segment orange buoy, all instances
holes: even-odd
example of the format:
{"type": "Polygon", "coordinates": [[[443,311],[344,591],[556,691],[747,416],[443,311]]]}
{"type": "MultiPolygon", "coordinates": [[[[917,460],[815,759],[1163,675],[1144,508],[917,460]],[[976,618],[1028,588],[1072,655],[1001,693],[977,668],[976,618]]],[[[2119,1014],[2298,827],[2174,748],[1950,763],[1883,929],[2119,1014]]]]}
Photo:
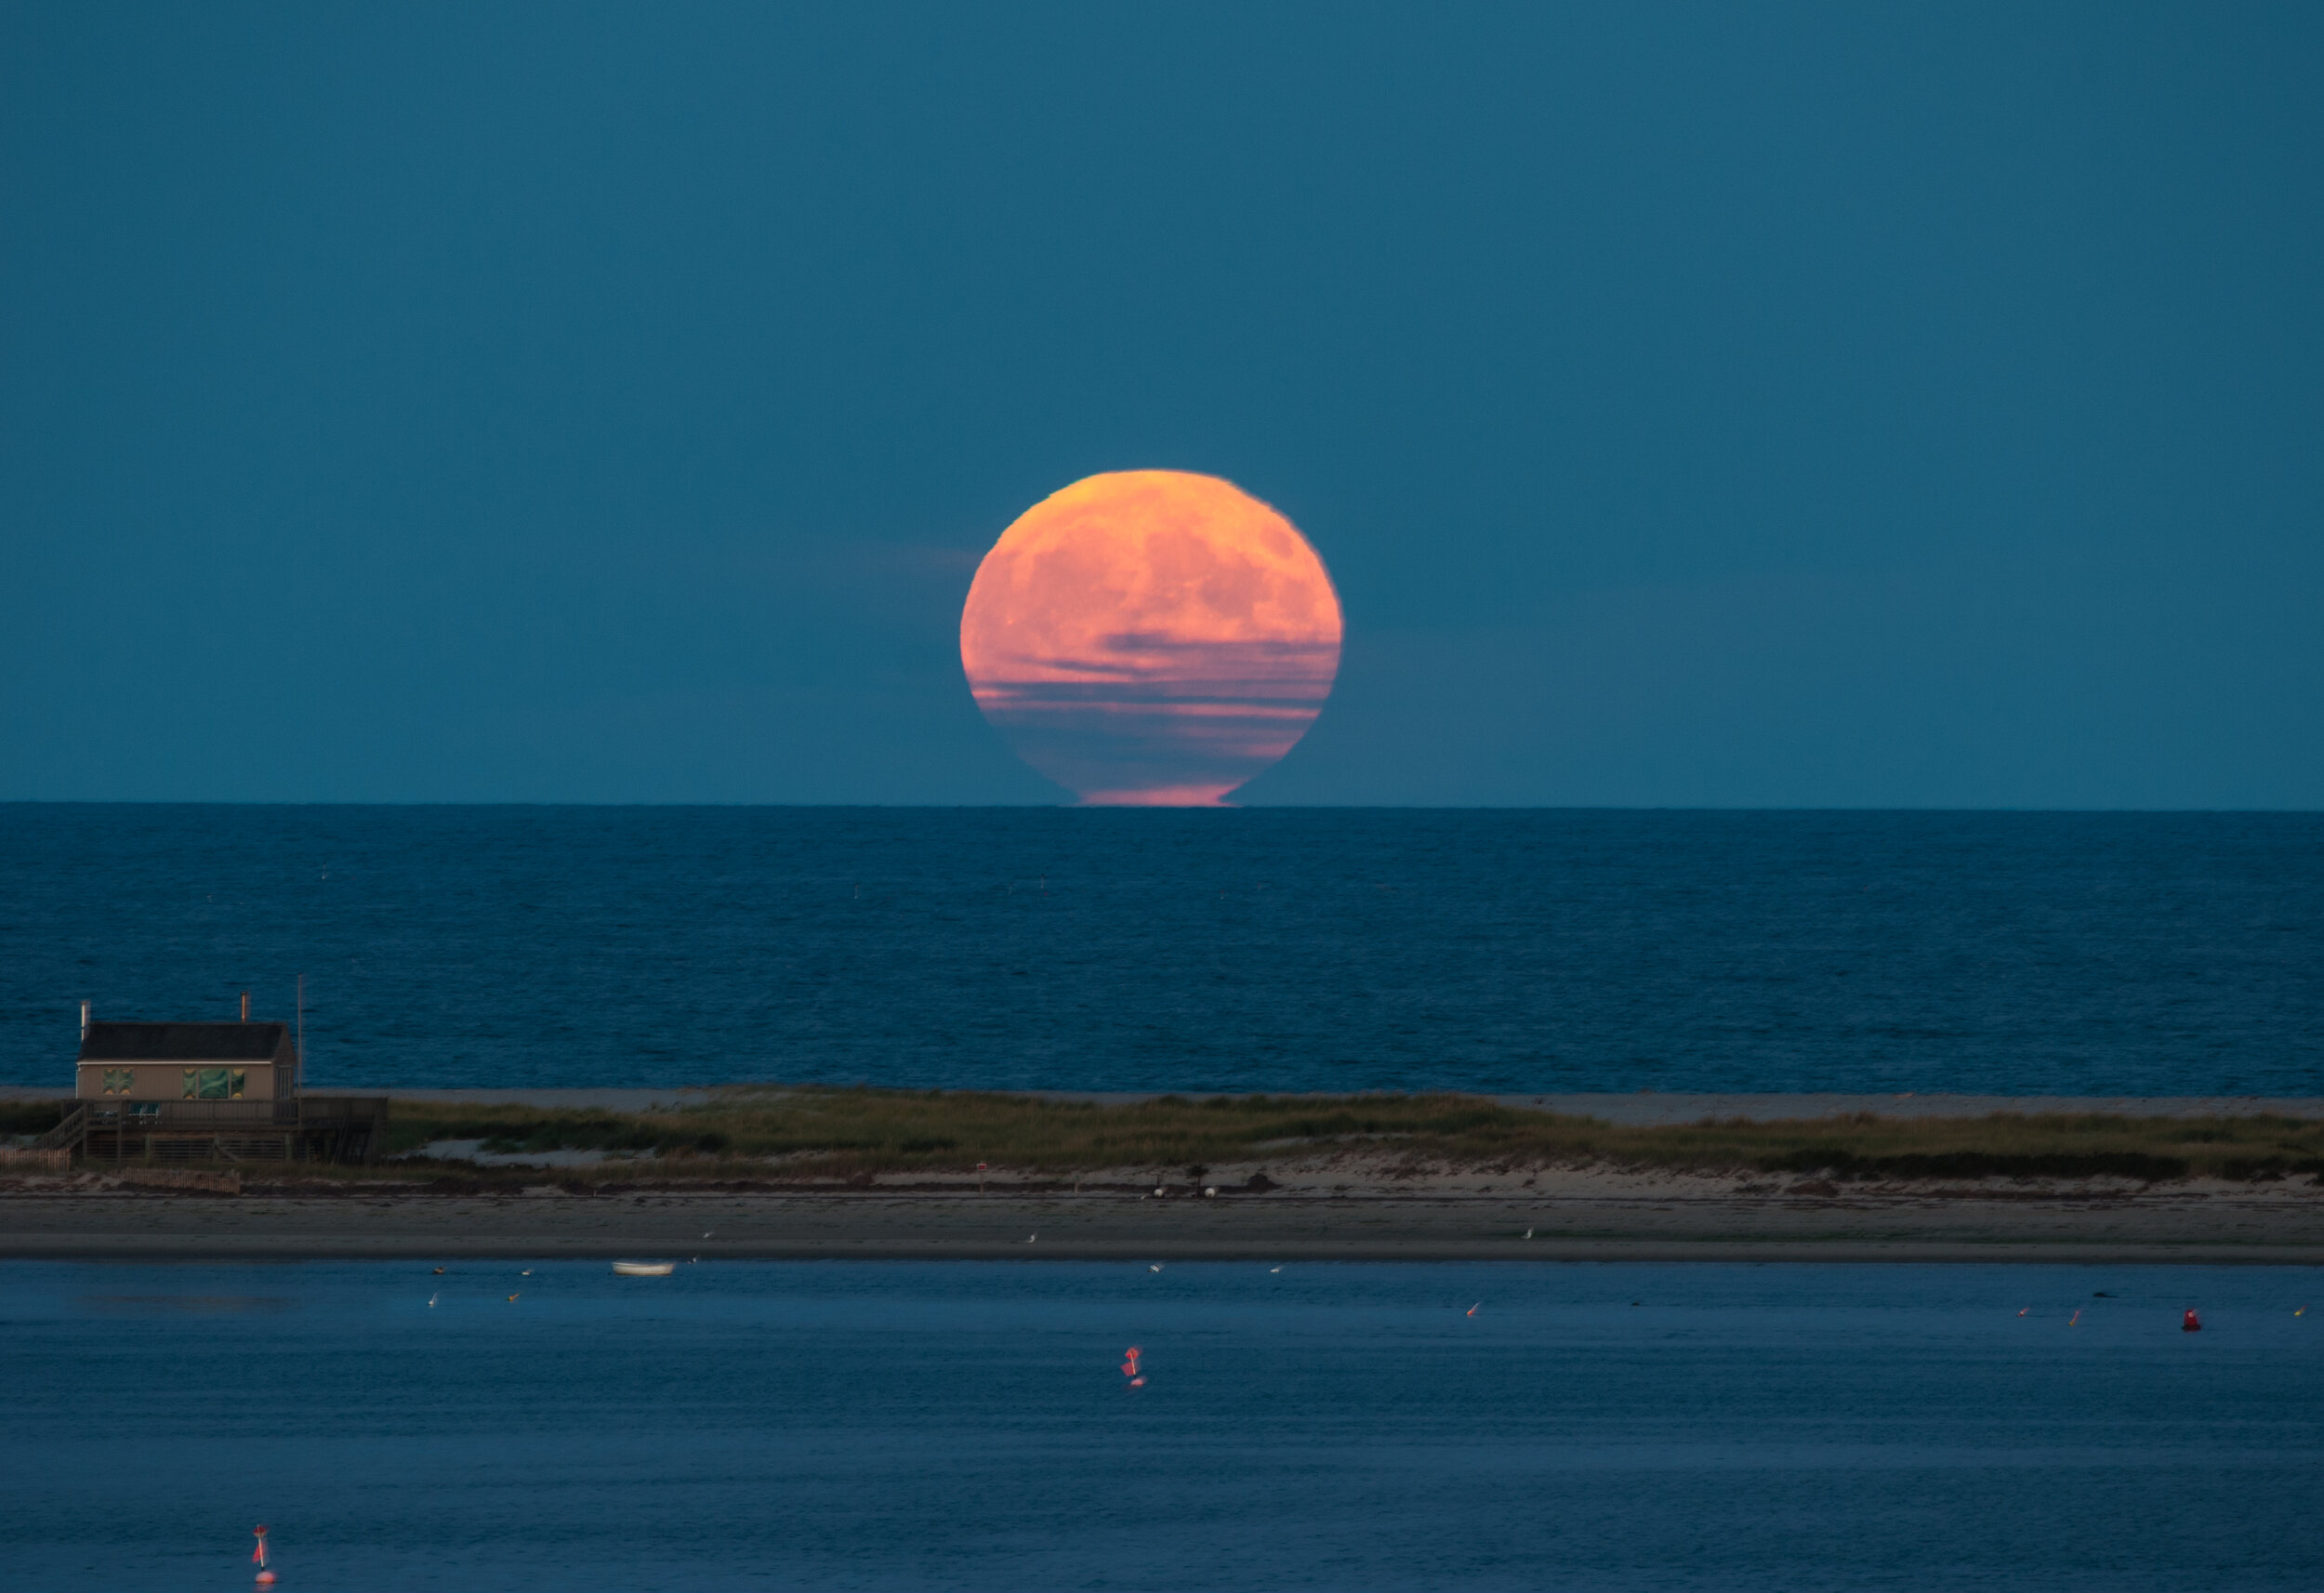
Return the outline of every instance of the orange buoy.
{"type": "Polygon", "coordinates": [[[2195,1332],[2201,1331],[2202,1325],[2197,1311],[2189,1308],[2184,1314],[2182,1327],[2183,1332],[2195,1332]]]}
{"type": "Polygon", "coordinates": [[[276,1573],[269,1567],[267,1550],[267,1528],[263,1523],[255,1527],[256,1545],[254,1548],[253,1560],[259,1568],[255,1579],[258,1586],[271,1586],[276,1582],[276,1573]]]}

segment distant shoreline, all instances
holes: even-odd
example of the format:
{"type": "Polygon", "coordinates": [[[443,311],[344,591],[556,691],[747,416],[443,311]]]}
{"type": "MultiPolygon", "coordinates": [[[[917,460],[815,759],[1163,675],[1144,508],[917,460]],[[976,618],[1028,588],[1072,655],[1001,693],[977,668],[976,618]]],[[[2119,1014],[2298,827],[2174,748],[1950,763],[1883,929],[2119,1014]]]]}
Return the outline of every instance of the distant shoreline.
{"type": "Polygon", "coordinates": [[[191,1192],[197,1176],[93,1164],[0,1178],[0,1257],[238,1260],[675,1256],[736,1258],[1039,1259],[2070,1261],[2324,1264],[2324,1099],[1678,1095],[1478,1097],[1122,1098],[989,1092],[969,1095],[762,1087],[752,1091],[417,1091],[395,1098],[401,1156],[378,1167],[213,1162],[191,1192]]]}

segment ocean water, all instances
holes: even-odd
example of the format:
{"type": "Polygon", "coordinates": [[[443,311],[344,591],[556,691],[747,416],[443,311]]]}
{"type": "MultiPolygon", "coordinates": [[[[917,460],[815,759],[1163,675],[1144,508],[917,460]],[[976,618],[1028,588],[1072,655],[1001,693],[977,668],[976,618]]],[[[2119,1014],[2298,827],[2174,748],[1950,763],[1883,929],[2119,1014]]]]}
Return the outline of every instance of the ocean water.
{"type": "Polygon", "coordinates": [[[0,1557],[9,1586],[163,1593],[248,1587],[250,1528],[265,1521],[286,1589],[467,1590],[1400,1588],[1983,1592],[1999,1586],[2227,1593],[2324,1585],[2324,1310],[2292,1315],[2318,1285],[2314,1270],[1739,1265],[1255,1265],[719,1263],[657,1280],[616,1280],[602,1264],[508,1262],[243,1265],[0,1264],[0,1557]],[[1116,1370],[1129,1345],[1143,1349],[1143,1389],[1116,1370]],[[2205,1332],[2178,1331],[2186,1306],[2202,1310],[2205,1332]]]}
{"type": "Polygon", "coordinates": [[[618,1086],[773,1080],[1070,1089],[1889,1090],[2090,1094],[2324,1094],[2324,815],[1477,811],[11,806],[0,807],[0,1083],[66,1085],[84,997],[107,1017],[229,1017],[245,987],[264,1015],[290,1015],[296,974],[307,975],[310,1079],[320,1086],[618,1086]]]}

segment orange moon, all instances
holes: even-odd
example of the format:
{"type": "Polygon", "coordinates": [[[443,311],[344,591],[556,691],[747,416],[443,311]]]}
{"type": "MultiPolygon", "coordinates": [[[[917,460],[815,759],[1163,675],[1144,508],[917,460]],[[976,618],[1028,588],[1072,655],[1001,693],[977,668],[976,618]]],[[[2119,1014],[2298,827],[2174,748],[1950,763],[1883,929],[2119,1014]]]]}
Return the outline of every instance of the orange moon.
{"type": "Polygon", "coordinates": [[[1320,558],[1286,517],[1225,481],[1194,472],[1146,470],[1096,474],[1060,490],[1012,522],[979,566],[961,617],[961,655],[969,684],[983,712],[1028,764],[1093,805],[1214,805],[1287,753],[1320,712],[1337,673],[1342,633],[1340,605],[1320,558]]]}

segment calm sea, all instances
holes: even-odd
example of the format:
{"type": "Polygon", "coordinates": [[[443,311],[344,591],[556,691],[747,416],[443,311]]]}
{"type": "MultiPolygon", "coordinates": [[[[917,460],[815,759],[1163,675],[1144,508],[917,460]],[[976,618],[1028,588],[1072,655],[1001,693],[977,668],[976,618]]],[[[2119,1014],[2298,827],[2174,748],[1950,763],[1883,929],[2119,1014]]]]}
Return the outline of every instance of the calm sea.
{"type": "Polygon", "coordinates": [[[1231,1265],[728,1263],[631,1281],[591,1265],[506,1263],[235,1266],[0,1264],[0,1560],[11,1586],[186,1593],[249,1587],[250,1527],[265,1521],[288,1590],[968,1589],[1710,1589],[1787,1593],[2080,1588],[2119,1593],[2315,1589],[2324,1579],[2324,1314],[2292,1315],[2318,1284],[2313,1269],[1550,1265],[1231,1265]],[[1116,1366],[1135,1343],[1149,1382],[1133,1389],[1116,1366]]]}
{"type": "Polygon", "coordinates": [[[1659,812],[19,806],[0,807],[0,1083],[66,1084],[85,996],[106,1017],[228,1017],[244,987],[265,1015],[288,1015],[305,972],[312,1080],[324,1086],[661,1085],[759,1079],[1093,1089],[1820,1090],[2306,1095],[2324,1093],[2324,815],[1659,812]]]}

